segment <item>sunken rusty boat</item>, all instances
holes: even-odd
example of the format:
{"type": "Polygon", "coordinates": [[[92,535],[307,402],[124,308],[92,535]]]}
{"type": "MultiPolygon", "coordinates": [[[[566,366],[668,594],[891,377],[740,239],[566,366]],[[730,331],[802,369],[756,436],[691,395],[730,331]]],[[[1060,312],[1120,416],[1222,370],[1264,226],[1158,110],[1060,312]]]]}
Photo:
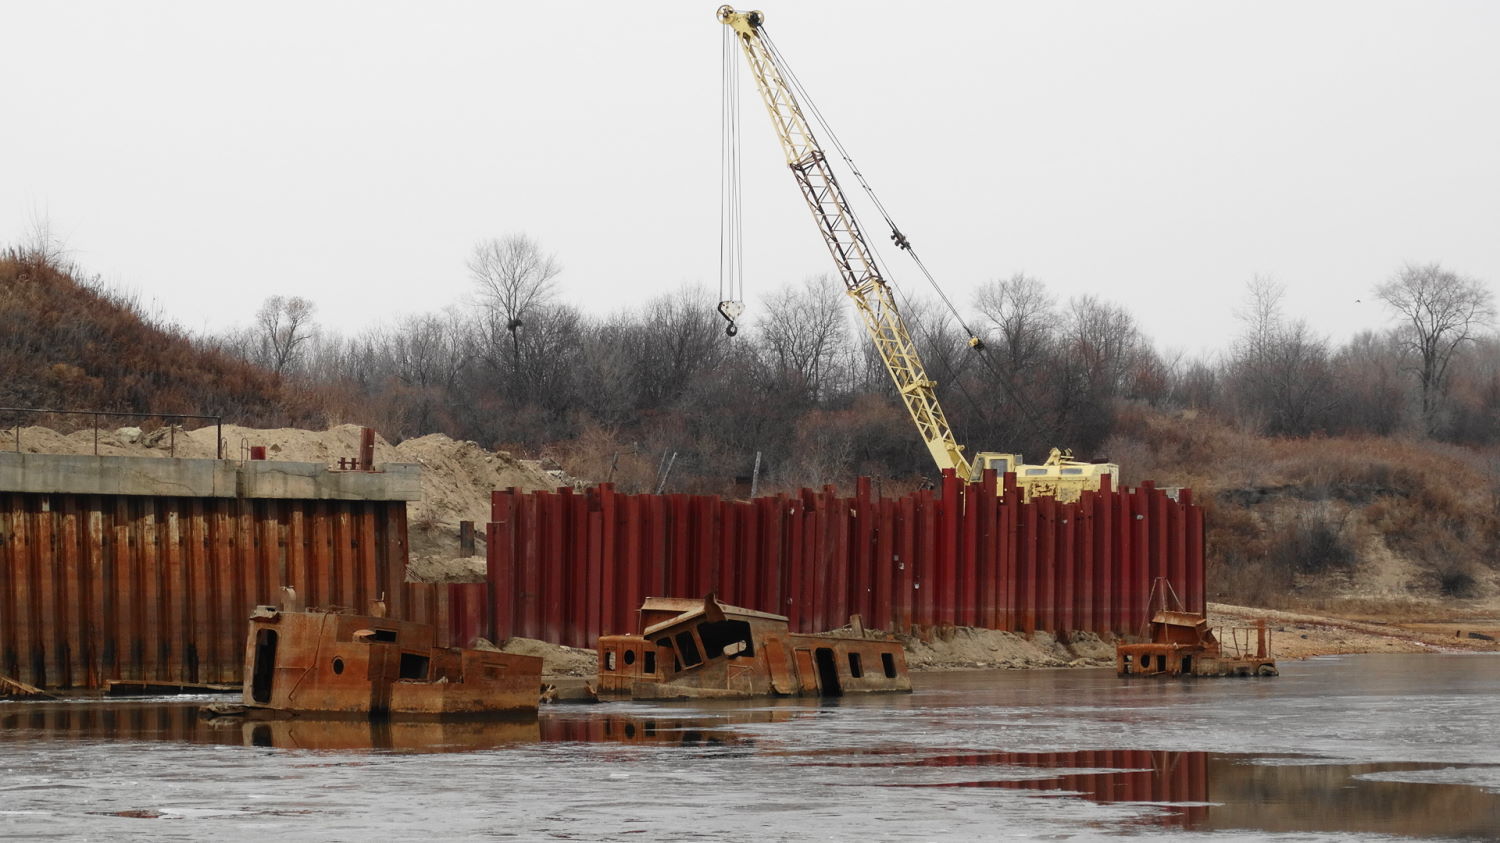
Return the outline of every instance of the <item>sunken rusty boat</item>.
{"type": "Polygon", "coordinates": [[[1139,643],[1116,642],[1116,673],[1121,676],[1278,676],[1275,660],[1270,654],[1270,636],[1263,619],[1254,627],[1222,627],[1217,630],[1210,628],[1206,615],[1184,611],[1181,601],[1167,579],[1158,577],[1153,583],[1147,605],[1158,604],[1158,609],[1144,627],[1139,643]]]}
{"type": "Polygon", "coordinates": [[[1274,676],[1278,673],[1275,660],[1270,654],[1269,633],[1262,619],[1253,627],[1235,627],[1219,630],[1225,641],[1209,627],[1206,616],[1178,611],[1158,611],[1149,623],[1149,640],[1142,643],[1117,643],[1117,675],[1174,676],[1274,676]]]}
{"type": "Polygon", "coordinates": [[[243,700],[247,713],[255,715],[303,715],[312,717],[423,718],[498,716],[534,716],[538,707],[542,659],[486,650],[438,646],[436,630],[431,625],[386,618],[378,610],[370,616],[323,610],[285,610],[261,605],[252,615],[245,656],[243,700]]]}
{"type": "Polygon", "coordinates": [[[871,692],[909,692],[912,688],[901,643],[883,634],[866,633],[855,618],[852,633],[796,634],[789,632],[788,617],[722,604],[711,594],[704,599],[648,598],[639,611],[640,634],[602,636],[598,642],[599,669],[596,691],[600,698],[659,699],[688,698],[750,698],[770,696],[830,696],[871,692]]]}

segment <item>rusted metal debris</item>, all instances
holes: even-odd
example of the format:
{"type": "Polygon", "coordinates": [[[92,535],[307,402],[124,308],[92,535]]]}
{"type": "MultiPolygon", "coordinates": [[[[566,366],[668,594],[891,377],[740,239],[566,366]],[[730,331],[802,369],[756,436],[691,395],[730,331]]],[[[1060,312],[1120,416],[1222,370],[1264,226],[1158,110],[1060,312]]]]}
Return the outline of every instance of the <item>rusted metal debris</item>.
{"type": "Polygon", "coordinates": [[[911,691],[911,684],[902,647],[894,638],[866,633],[860,627],[855,634],[792,634],[786,617],[722,604],[711,593],[705,599],[647,598],[639,611],[641,634],[601,636],[598,641],[599,667],[597,695],[638,699],[697,698],[740,698],[805,695],[838,696],[846,693],[911,691]]]}
{"type": "Polygon", "coordinates": [[[200,683],[144,680],[106,680],[104,684],[104,694],[111,697],[130,696],[148,696],[217,693],[231,692],[241,687],[235,684],[213,683],[200,683]]]}
{"type": "MultiPolygon", "coordinates": [[[[1270,638],[1264,619],[1259,619],[1254,627],[1220,627],[1217,636],[1204,615],[1179,611],[1168,611],[1164,606],[1150,620],[1146,643],[1117,643],[1117,675],[1220,676],[1273,676],[1278,674],[1274,658],[1270,656],[1270,638]],[[1254,633],[1255,649],[1251,651],[1251,633],[1254,633]],[[1227,632],[1227,641],[1220,639],[1227,632]]],[[[1176,598],[1168,584],[1161,592],[1161,600],[1164,605],[1169,596],[1176,598]]]]}
{"type": "Polygon", "coordinates": [[[36,687],[4,675],[0,673],[0,698],[40,698],[53,699],[52,695],[36,687]]]}
{"type": "Polygon", "coordinates": [[[285,611],[262,605],[252,615],[245,653],[243,700],[250,713],[310,714],[319,716],[432,717],[537,713],[542,659],[486,650],[437,647],[434,626],[384,617],[378,609],[369,616],[327,611],[285,611]]]}

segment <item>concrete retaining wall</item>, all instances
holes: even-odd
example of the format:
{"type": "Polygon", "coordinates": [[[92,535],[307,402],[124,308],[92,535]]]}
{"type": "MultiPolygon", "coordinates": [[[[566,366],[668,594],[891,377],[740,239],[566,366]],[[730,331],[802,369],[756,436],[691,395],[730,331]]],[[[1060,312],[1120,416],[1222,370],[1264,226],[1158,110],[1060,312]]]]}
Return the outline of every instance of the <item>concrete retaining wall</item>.
{"type": "Polygon", "coordinates": [[[0,492],[308,500],[407,501],[420,499],[420,467],[412,464],[384,464],[377,472],[335,471],[319,463],[157,458],[0,452],[0,492]]]}

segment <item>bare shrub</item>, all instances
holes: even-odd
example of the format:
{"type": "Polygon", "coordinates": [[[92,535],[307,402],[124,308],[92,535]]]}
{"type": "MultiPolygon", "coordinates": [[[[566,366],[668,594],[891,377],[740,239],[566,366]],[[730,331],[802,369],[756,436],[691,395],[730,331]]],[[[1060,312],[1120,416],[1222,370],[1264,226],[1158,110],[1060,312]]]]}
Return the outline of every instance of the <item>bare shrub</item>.
{"type": "Polygon", "coordinates": [[[1479,582],[1470,564],[1459,560],[1444,559],[1430,565],[1428,575],[1436,592],[1442,596],[1454,598],[1470,598],[1479,596],[1479,582]]]}
{"type": "Polygon", "coordinates": [[[1271,568],[1286,571],[1293,575],[1321,575],[1350,569],[1356,560],[1355,548],[1345,535],[1347,513],[1336,518],[1326,506],[1300,510],[1288,523],[1279,526],[1267,552],[1266,562],[1271,568]]]}

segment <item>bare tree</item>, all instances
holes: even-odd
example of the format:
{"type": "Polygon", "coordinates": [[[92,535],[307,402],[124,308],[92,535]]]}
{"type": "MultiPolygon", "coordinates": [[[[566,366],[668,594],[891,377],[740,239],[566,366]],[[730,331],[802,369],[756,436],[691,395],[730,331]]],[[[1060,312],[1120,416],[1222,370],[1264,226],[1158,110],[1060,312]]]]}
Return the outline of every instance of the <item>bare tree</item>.
{"type": "Polygon", "coordinates": [[[477,243],[467,263],[482,302],[489,312],[487,337],[492,344],[503,336],[496,328],[509,334],[512,384],[518,379],[521,353],[519,332],[537,308],[550,302],[556,287],[555,278],[562,271],[554,255],[544,253],[539,243],[522,232],[500,238],[493,238],[477,243]]]}
{"type": "Polygon", "coordinates": [[[1245,304],[1235,313],[1247,326],[1231,352],[1228,370],[1231,398],[1237,402],[1240,417],[1256,420],[1264,432],[1276,435],[1305,435],[1324,428],[1335,398],[1327,340],[1315,335],[1304,320],[1288,321],[1281,315],[1285,287],[1269,278],[1257,277],[1248,283],[1245,304]]]}
{"type": "Polygon", "coordinates": [[[470,354],[461,329],[462,318],[456,309],[450,308],[442,312],[408,316],[401,321],[396,329],[381,337],[379,344],[390,359],[392,374],[405,384],[418,387],[438,387],[452,390],[468,361],[470,354]]]}
{"type": "Polygon", "coordinates": [[[1055,301],[1042,282],[1022,274],[1017,274],[1008,279],[995,281],[980,289],[976,301],[978,308],[999,335],[999,344],[1009,376],[1014,377],[1038,362],[1047,351],[1055,321],[1055,301]]]}
{"type": "Polygon", "coordinates": [[[1331,362],[1340,397],[1339,430],[1366,432],[1381,436],[1393,435],[1400,427],[1411,401],[1401,370],[1401,362],[1405,355],[1393,332],[1364,331],[1351,338],[1332,358],[1331,362]]]}
{"type": "Polygon", "coordinates": [[[1375,288],[1376,295],[1392,309],[1403,323],[1399,333],[1405,348],[1415,355],[1421,414],[1425,430],[1429,435],[1435,432],[1438,410],[1445,392],[1449,365],[1460,346],[1473,340],[1477,331],[1495,317],[1493,294],[1481,282],[1444,269],[1438,263],[1408,264],[1393,278],[1375,288]]]}
{"type": "Polygon", "coordinates": [[[829,379],[839,374],[837,363],[849,345],[849,304],[841,287],[825,274],[807,278],[799,285],[787,285],[773,294],[768,304],[768,318],[761,324],[761,334],[777,370],[783,377],[790,376],[804,386],[809,400],[816,401],[826,393],[829,379]]]}
{"type": "Polygon", "coordinates": [[[295,366],[302,354],[303,348],[316,333],[316,326],[313,320],[315,305],[305,298],[274,295],[265,300],[256,316],[257,361],[280,376],[295,366]]]}
{"type": "Polygon", "coordinates": [[[1131,315],[1120,306],[1104,302],[1091,294],[1069,300],[1065,320],[1063,337],[1066,347],[1066,354],[1082,367],[1083,386],[1099,400],[1112,399],[1128,388],[1130,378],[1150,356],[1150,349],[1142,339],[1131,315]]]}
{"type": "Polygon", "coordinates": [[[1040,280],[1019,273],[1007,279],[993,281],[981,288],[976,297],[976,305],[987,323],[986,336],[997,335],[983,350],[982,366],[970,370],[979,380],[967,394],[986,396],[975,409],[982,420],[978,431],[986,438],[987,446],[1011,450],[1047,447],[1059,428],[1057,421],[1068,416],[1070,396],[1056,300],[1040,280]]]}
{"type": "Polygon", "coordinates": [[[1246,290],[1241,305],[1234,310],[1234,314],[1245,326],[1245,331],[1235,341],[1233,353],[1237,359],[1254,359],[1263,358],[1270,354],[1283,325],[1282,301],[1285,295],[1285,286],[1271,278],[1258,275],[1246,283],[1246,290]]]}
{"type": "Polygon", "coordinates": [[[703,287],[683,286],[673,293],[659,296],[646,303],[637,317],[632,317],[629,341],[622,348],[634,371],[634,390],[642,407],[663,405],[676,400],[701,373],[712,370],[719,364],[728,346],[715,316],[713,295],[703,287]]]}

